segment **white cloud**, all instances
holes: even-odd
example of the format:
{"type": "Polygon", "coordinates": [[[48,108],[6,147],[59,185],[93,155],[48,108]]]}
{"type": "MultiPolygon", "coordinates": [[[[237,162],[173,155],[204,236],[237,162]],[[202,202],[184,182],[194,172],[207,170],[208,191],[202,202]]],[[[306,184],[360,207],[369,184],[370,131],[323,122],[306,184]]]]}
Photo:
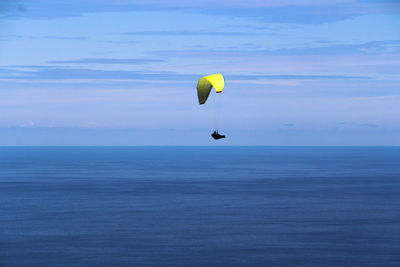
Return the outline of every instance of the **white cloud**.
{"type": "Polygon", "coordinates": [[[31,121],[28,122],[26,122],[19,125],[19,127],[23,128],[30,127],[35,127],[36,125],[37,124],[31,121]]]}
{"type": "MultiPolygon", "coordinates": [[[[343,3],[352,3],[357,2],[354,0],[295,0],[297,1],[289,0],[251,0],[253,1],[243,0],[217,1],[213,0],[194,0],[190,1],[184,0],[171,0],[167,1],[163,0],[146,0],[146,5],[168,6],[185,7],[200,6],[204,8],[243,8],[247,7],[251,8],[262,7],[268,7],[291,6],[312,6],[333,5],[343,3]]],[[[130,4],[135,4],[142,5],[144,0],[116,0],[118,1],[113,1],[113,3],[125,5],[130,4]]]]}

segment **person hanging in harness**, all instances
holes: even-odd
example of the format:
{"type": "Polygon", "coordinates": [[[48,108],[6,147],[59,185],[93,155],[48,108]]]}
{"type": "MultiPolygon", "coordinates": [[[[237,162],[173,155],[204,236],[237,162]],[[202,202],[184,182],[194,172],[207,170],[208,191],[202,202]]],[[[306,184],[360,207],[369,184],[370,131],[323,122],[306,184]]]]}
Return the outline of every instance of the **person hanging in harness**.
{"type": "Polygon", "coordinates": [[[216,130],[210,135],[216,140],[223,138],[227,138],[226,137],[225,135],[220,135],[218,132],[218,130],[216,130]]]}

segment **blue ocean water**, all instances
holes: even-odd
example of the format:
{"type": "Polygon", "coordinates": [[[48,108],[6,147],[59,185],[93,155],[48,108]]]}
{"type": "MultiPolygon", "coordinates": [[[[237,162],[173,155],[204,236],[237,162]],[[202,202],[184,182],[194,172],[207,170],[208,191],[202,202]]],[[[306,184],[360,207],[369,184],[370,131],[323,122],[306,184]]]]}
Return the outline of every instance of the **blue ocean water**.
{"type": "Polygon", "coordinates": [[[4,267],[13,266],[268,266],[400,266],[400,147],[0,147],[0,265],[4,267]]]}

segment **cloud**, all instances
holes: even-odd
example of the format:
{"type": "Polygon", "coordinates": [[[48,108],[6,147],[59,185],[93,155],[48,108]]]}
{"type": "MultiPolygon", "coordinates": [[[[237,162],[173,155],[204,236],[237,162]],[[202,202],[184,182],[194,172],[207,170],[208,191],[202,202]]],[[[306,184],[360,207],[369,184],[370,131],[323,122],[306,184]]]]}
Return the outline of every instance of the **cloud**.
{"type": "MultiPolygon", "coordinates": [[[[294,2],[291,0],[282,0],[278,1],[274,0],[255,0],[251,1],[243,0],[218,1],[212,0],[194,0],[190,1],[174,0],[164,1],[166,0],[147,0],[146,5],[157,7],[199,7],[208,8],[206,7],[215,8],[246,8],[250,7],[254,8],[267,7],[290,6],[320,6],[333,5],[341,3],[352,3],[356,1],[352,0],[329,0],[331,1],[323,0],[297,0],[294,2]]],[[[116,4],[129,4],[144,5],[142,0],[118,0],[113,2],[116,4]]]]}
{"type": "Polygon", "coordinates": [[[19,0],[1,0],[0,3],[0,18],[3,17],[3,18],[19,16],[23,15],[26,11],[26,10],[23,4],[23,1],[19,0]]]}
{"type": "Polygon", "coordinates": [[[314,80],[337,79],[341,80],[354,79],[370,79],[372,78],[367,76],[337,75],[317,75],[319,74],[311,75],[305,75],[287,74],[284,74],[280,75],[231,75],[230,77],[235,80],[252,80],[271,79],[288,80],[286,79],[293,80],[291,79],[298,80],[314,80]]]}
{"type": "Polygon", "coordinates": [[[37,124],[31,121],[25,123],[23,123],[19,125],[19,127],[24,128],[29,127],[33,127],[37,126],[37,124]]]}
{"type": "Polygon", "coordinates": [[[284,124],[283,125],[283,126],[288,127],[293,127],[296,125],[292,123],[286,123],[284,124]]]}
{"type": "MultiPolygon", "coordinates": [[[[5,79],[14,79],[9,75],[18,76],[16,75],[23,76],[23,79],[28,80],[57,80],[80,79],[94,79],[105,80],[109,79],[132,80],[196,80],[199,75],[185,74],[170,72],[135,71],[115,70],[105,70],[81,68],[71,68],[47,66],[34,66],[30,65],[26,67],[30,70],[15,70],[11,73],[9,69],[0,69],[0,78],[5,79]]],[[[20,68],[24,66],[13,66],[20,68]]]]}
{"type": "MultiPolygon", "coordinates": [[[[353,18],[359,16],[378,14],[386,13],[387,14],[399,14],[399,5],[392,2],[378,2],[380,1],[364,3],[356,1],[331,2],[331,4],[320,1],[303,5],[297,5],[295,1],[292,1],[292,3],[287,5],[263,7],[249,6],[240,8],[228,8],[222,11],[222,14],[236,18],[241,17],[268,23],[280,23],[303,24],[316,24],[329,23],[353,18]]],[[[221,10],[211,10],[214,14],[218,14],[221,10]]]]}
{"type": "Polygon", "coordinates": [[[13,34],[10,34],[6,35],[0,35],[0,41],[3,41],[13,39],[20,39],[24,38],[35,39],[44,39],[63,40],[71,40],[84,41],[89,39],[88,37],[80,36],[41,36],[23,35],[13,34]]]}
{"type": "Polygon", "coordinates": [[[11,39],[20,39],[24,37],[23,35],[13,34],[8,34],[6,35],[0,35],[0,41],[7,41],[11,39]]]}
{"type": "Polygon", "coordinates": [[[165,60],[157,59],[132,58],[122,58],[124,59],[118,58],[82,58],[84,59],[70,60],[57,60],[49,61],[46,63],[55,64],[63,64],[67,63],[78,64],[119,64],[134,65],[141,64],[154,63],[165,62],[165,60]]]}
{"type": "Polygon", "coordinates": [[[280,35],[276,33],[256,32],[251,32],[245,31],[241,32],[217,31],[137,31],[135,32],[124,32],[121,34],[128,35],[158,35],[179,36],[208,36],[212,35],[219,36],[241,36],[262,35],[280,35]]]}
{"type": "Polygon", "coordinates": [[[0,78],[11,79],[20,78],[22,76],[26,76],[25,72],[23,71],[19,71],[7,68],[0,68],[0,78]]]}
{"type": "Polygon", "coordinates": [[[380,126],[376,124],[367,123],[363,123],[363,124],[360,125],[362,126],[372,128],[376,128],[380,126]]]}
{"type": "Polygon", "coordinates": [[[64,40],[88,40],[88,38],[87,37],[79,36],[44,36],[40,38],[47,39],[64,40]]]}
{"type": "Polygon", "coordinates": [[[379,55],[386,54],[390,55],[395,54],[400,54],[400,40],[391,40],[389,41],[380,41],[357,44],[338,44],[315,47],[299,47],[279,49],[244,49],[240,47],[237,49],[217,49],[211,50],[207,49],[177,50],[168,50],[148,51],[149,54],[160,56],[185,57],[223,56],[232,57],[255,56],[269,55],[276,56],[300,56],[323,55],[338,55],[342,56],[347,55],[379,55]]]}
{"type": "Polygon", "coordinates": [[[97,128],[102,126],[102,124],[97,122],[87,122],[80,124],[79,127],[86,128],[97,128]]]}
{"type": "Polygon", "coordinates": [[[295,0],[297,1],[285,0],[280,1],[272,0],[257,0],[253,1],[239,0],[223,0],[219,1],[209,0],[194,0],[190,1],[174,0],[165,1],[157,0],[141,1],[143,0],[118,0],[114,1],[98,0],[85,0],[87,1],[75,0],[64,1],[58,0],[42,0],[28,1],[17,1],[18,4],[12,4],[8,5],[7,11],[8,16],[38,18],[49,18],[78,16],[89,13],[106,12],[153,11],[163,11],[168,12],[173,11],[215,14],[215,16],[226,16],[236,18],[244,18],[266,22],[313,24],[331,22],[369,14],[390,13],[399,13],[398,2],[394,1],[367,1],[345,0],[295,0]],[[23,12],[14,12],[17,10],[23,10],[23,12]]]}
{"type": "MultiPolygon", "coordinates": [[[[5,79],[15,79],[16,76],[20,76],[20,79],[27,80],[57,80],[80,79],[84,79],[105,80],[109,79],[124,80],[140,80],[163,81],[196,81],[199,77],[199,75],[193,74],[185,74],[174,72],[133,71],[117,70],[105,70],[78,68],[61,68],[49,66],[40,66],[35,68],[35,66],[28,66],[29,70],[15,70],[11,73],[9,69],[0,69],[0,78],[5,79]]],[[[226,79],[233,81],[274,79],[283,80],[329,80],[333,79],[337,80],[360,79],[371,79],[367,76],[337,75],[307,75],[289,74],[275,75],[263,74],[253,75],[249,74],[245,75],[231,74],[228,73],[224,75],[226,79]]]]}

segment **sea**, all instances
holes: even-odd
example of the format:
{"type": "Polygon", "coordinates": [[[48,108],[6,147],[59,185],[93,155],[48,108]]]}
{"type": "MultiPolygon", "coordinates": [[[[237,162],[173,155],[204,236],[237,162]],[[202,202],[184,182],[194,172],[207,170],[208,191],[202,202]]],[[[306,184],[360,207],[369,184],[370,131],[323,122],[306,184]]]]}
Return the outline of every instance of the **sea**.
{"type": "Polygon", "coordinates": [[[22,266],[400,266],[400,147],[155,147],[0,147],[0,267],[22,266]]]}

